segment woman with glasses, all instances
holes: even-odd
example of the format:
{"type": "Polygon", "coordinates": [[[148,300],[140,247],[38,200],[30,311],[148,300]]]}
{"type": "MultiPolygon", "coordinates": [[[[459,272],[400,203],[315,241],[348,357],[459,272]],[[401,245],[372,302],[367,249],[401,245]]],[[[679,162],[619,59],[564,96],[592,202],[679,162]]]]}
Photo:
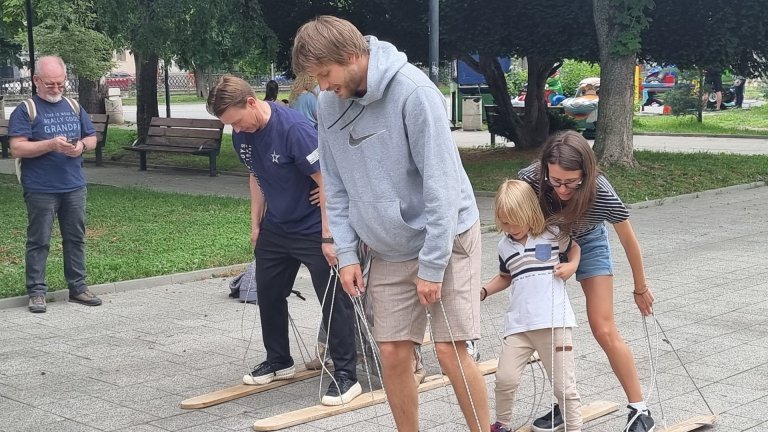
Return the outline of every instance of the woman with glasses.
{"type": "MultiPolygon", "coordinates": [[[[576,279],[580,282],[586,298],[587,315],[593,335],[607,356],[614,373],[621,384],[628,398],[630,411],[625,432],[653,432],[654,423],[644,399],[632,352],[619,334],[614,320],[613,303],[613,271],[605,221],[613,225],[630,264],[634,281],[633,299],[643,315],[651,314],[654,297],[646,282],[640,246],[629,220],[629,212],[607,179],[598,169],[595,155],[585,138],[575,131],[566,131],[551,136],[544,146],[539,160],[518,173],[519,178],[530,184],[536,191],[543,211],[550,224],[559,226],[562,232],[569,233],[581,248],[581,260],[576,272],[576,279]]],[[[536,424],[549,423],[537,431],[552,431],[562,429],[562,418],[549,414],[537,419],[536,424]]]]}

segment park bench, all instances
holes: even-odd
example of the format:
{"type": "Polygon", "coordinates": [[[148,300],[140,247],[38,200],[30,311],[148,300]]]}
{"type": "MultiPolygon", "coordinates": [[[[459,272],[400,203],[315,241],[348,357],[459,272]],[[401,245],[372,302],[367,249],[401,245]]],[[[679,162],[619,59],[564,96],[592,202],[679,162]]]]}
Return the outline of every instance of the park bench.
{"type": "MultiPolygon", "coordinates": [[[[102,166],[103,154],[103,150],[106,140],[108,125],[108,114],[89,114],[90,117],[96,131],[97,140],[96,151],[96,163],[98,166],[102,166]]],[[[10,158],[9,149],[8,123],[10,121],[6,119],[0,119],[0,140],[2,147],[2,158],[10,158]]]]}
{"type": "Polygon", "coordinates": [[[147,152],[155,152],[184,153],[209,157],[209,170],[210,176],[217,176],[216,160],[220,151],[223,129],[224,125],[218,120],[204,119],[170,118],[152,117],[148,134],[144,141],[136,140],[131,147],[123,147],[128,150],[140,152],[140,170],[145,171],[147,163],[147,152]]]}

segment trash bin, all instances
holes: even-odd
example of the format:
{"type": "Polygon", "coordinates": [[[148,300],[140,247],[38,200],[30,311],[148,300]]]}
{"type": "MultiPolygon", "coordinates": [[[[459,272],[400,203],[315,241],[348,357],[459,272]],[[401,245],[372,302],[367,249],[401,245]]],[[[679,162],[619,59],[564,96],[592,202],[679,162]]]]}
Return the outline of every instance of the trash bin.
{"type": "Polygon", "coordinates": [[[462,129],[468,131],[481,130],[482,126],[482,98],[479,96],[464,96],[462,104],[462,129]]]}
{"type": "Polygon", "coordinates": [[[120,90],[119,88],[108,88],[108,96],[105,100],[105,109],[106,113],[109,117],[109,124],[124,124],[124,115],[120,90]]]}

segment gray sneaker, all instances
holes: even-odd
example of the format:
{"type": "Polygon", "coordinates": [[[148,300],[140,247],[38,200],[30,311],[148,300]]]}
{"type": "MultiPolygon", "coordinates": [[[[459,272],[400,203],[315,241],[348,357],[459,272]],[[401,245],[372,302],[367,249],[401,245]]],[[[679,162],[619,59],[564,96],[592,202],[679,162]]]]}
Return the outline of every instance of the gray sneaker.
{"type": "Polygon", "coordinates": [[[29,311],[33,313],[45,313],[47,309],[45,298],[45,296],[39,295],[30,296],[28,306],[29,311]]]}
{"type": "Polygon", "coordinates": [[[88,290],[87,290],[79,294],[73,296],[70,292],[69,301],[71,302],[89,306],[98,306],[102,304],[102,300],[96,296],[88,290]]]}

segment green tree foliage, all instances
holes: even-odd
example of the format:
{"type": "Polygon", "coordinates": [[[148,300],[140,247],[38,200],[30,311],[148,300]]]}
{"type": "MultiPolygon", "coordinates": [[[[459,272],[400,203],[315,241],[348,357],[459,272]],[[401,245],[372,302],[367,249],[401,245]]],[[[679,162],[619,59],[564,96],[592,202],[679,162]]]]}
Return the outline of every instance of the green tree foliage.
{"type": "Polygon", "coordinates": [[[277,47],[277,42],[272,31],[267,27],[262,18],[261,7],[257,0],[229,0],[221,1],[175,0],[176,9],[184,12],[177,17],[169,39],[170,51],[175,57],[179,65],[190,70],[199,68],[204,69],[232,70],[237,64],[249,58],[272,57],[277,47]]]}
{"type": "Polygon", "coordinates": [[[47,21],[34,28],[34,36],[36,43],[36,49],[39,55],[53,54],[61,56],[64,61],[71,66],[70,71],[75,75],[79,77],[97,81],[107,73],[113,67],[112,56],[112,42],[107,36],[94,30],[74,25],[62,25],[52,21],[47,21]]]}
{"type": "Polygon", "coordinates": [[[643,31],[641,57],[646,60],[661,63],[672,63],[683,69],[695,69],[715,66],[730,69],[741,75],[752,77],[768,73],[768,9],[764,0],[741,0],[737,2],[726,0],[677,0],[673,1],[659,1],[650,15],[652,20],[649,27],[643,31]]]}
{"type": "Polygon", "coordinates": [[[562,84],[564,94],[570,97],[574,96],[578,87],[579,82],[585,78],[592,77],[600,77],[600,64],[568,59],[570,60],[564,60],[563,65],[560,69],[560,77],[562,84]]]}

